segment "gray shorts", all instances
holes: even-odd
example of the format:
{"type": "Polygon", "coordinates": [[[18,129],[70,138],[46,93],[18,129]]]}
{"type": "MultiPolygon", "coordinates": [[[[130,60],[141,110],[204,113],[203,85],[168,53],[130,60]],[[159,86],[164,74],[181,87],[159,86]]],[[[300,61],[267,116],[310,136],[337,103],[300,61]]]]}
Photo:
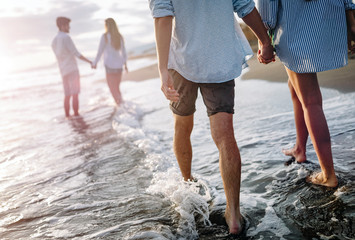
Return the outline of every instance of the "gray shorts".
{"type": "Polygon", "coordinates": [[[108,66],[105,66],[106,74],[115,73],[121,73],[122,72],[122,68],[117,69],[106,67],[108,66]]]}
{"type": "Polygon", "coordinates": [[[174,83],[174,87],[179,93],[180,97],[178,102],[170,102],[170,107],[173,112],[174,113],[181,116],[188,116],[193,114],[196,110],[195,104],[197,97],[199,87],[205,105],[207,109],[208,117],[219,112],[224,112],[234,114],[234,101],[235,93],[234,89],[235,85],[234,79],[229,81],[221,83],[198,83],[192,82],[186,79],[177,72],[177,71],[170,69],[169,72],[172,77],[174,83]]]}
{"type": "Polygon", "coordinates": [[[70,96],[75,95],[80,93],[80,76],[78,71],[74,71],[76,72],[72,72],[62,77],[63,82],[64,94],[66,96],[70,96]]]}

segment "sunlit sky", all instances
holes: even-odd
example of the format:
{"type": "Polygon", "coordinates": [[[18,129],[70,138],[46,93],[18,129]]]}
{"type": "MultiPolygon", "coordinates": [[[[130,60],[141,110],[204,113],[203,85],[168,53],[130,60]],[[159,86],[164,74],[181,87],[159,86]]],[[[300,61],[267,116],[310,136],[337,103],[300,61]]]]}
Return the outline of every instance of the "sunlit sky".
{"type": "Polygon", "coordinates": [[[85,56],[92,60],[95,57],[101,35],[104,33],[104,19],[111,17],[115,19],[121,32],[125,38],[128,51],[136,49],[138,47],[152,44],[154,41],[153,21],[151,17],[147,0],[84,0],[1,0],[0,17],[0,75],[8,72],[33,68],[38,67],[43,67],[55,64],[55,57],[51,49],[51,43],[53,39],[58,31],[55,21],[57,16],[65,16],[71,19],[71,25],[70,34],[79,51],[85,56]]]}

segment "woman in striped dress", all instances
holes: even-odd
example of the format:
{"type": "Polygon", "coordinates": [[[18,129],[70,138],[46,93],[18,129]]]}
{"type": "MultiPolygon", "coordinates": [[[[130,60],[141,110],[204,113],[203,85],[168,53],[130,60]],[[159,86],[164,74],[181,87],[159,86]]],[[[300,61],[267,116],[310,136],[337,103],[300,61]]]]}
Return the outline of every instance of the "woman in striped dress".
{"type": "MultiPolygon", "coordinates": [[[[322,98],[317,78],[317,72],[339,68],[347,65],[347,25],[348,27],[348,41],[355,40],[355,25],[354,14],[355,4],[348,0],[256,0],[258,9],[265,25],[273,36],[277,55],[285,66],[289,78],[288,83],[293,104],[297,137],[293,149],[283,150],[285,155],[293,157],[298,163],[306,162],[306,144],[309,134],[313,143],[321,168],[321,172],[308,177],[309,181],[315,184],[333,187],[337,186],[338,182],[334,170],[329,130],[322,106],[322,98]]],[[[264,61],[261,56],[257,56],[260,62],[264,61]]],[[[348,47],[353,49],[349,43],[348,47]]]]}

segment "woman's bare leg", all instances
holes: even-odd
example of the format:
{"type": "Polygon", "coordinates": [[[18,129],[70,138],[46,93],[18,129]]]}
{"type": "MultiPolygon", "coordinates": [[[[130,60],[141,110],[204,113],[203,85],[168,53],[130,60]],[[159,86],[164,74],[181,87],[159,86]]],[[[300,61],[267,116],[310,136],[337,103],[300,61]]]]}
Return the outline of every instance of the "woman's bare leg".
{"type": "Polygon", "coordinates": [[[289,90],[290,88],[291,97],[293,104],[295,122],[296,130],[296,143],[294,147],[290,149],[283,149],[282,151],[285,155],[294,157],[297,162],[301,163],[306,161],[306,145],[308,137],[308,132],[306,124],[304,119],[304,115],[302,105],[298,98],[290,80],[288,82],[289,90]]]}
{"type": "Polygon", "coordinates": [[[334,169],[332,156],[330,135],[327,123],[322,106],[322,97],[316,73],[296,73],[286,68],[291,83],[299,100],[302,105],[305,123],[317,155],[321,168],[322,172],[313,177],[309,178],[312,183],[327,186],[333,187],[338,184],[334,169]]]}
{"type": "Polygon", "coordinates": [[[122,77],[122,72],[120,73],[107,73],[106,76],[108,85],[111,93],[117,105],[118,105],[122,102],[122,98],[120,90],[120,84],[122,77]]]}

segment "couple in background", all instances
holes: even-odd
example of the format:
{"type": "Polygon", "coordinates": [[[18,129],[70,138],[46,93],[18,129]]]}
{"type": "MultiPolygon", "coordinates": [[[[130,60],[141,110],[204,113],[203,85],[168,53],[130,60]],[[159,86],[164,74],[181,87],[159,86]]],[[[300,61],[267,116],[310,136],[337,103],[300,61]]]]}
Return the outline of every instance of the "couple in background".
{"type": "Polygon", "coordinates": [[[128,71],[127,64],[127,56],[123,38],[119,31],[115,21],[111,18],[105,19],[105,24],[106,32],[102,35],[96,59],[92,62],[81,54],[77,49],[71,38],[68,34],[70,30],[70,19],[65,17],[57,17],[56,22],[59,32],[53,40],[52,45],[53,52],[55,53],[62,78],[64,93],[64,105],[65,115],[68,119],[70,116],[70,100],[72,97],[72,107],[74,112],[74,116],[79,116],[79,101],[78,96],[80,92],[80,76],[76,60],[76,57],[90,64],[92,68],[96,68],[98,62],[104,53],[104,63],[106,71],[106,79],[112,95],[117,105],[118,105],[123,101],[120,90],[120,84],[122,77],[122,70],[124,65],[126,71],[128,71]]]}
{"type": "Polygon", "coordinates": [[[233,129],[234,97],[234,78],[238,77],[248,54],[248,49],[244,47],[243,38],[236,29],[238,25],[234,19],[233,10],[251,28],[259,40],[258,60],[265,64],[275,61],[271,42],[263,23],[275,34],[274,42],[277,54],[286,68],[289,78],[289,84],[294,108],[297,136],[295,148],[283,151],[300,163],[306,161],[306,143],[309,134],[321,166],[321,172],[308,178],[314,184],[333,187],[337,186],[337,179],[335,175],[331,150],[330,135],[322,107],[322,98],[317,79],[317,72],[344,67],[347,62],[347,25],[350,43],[355,40],[354,4],[349,0],[326,0],[322,1],[302,0],[293,1],[287,0],[257,0],[261,14],[260,17],[253,0],[220,0],[217,5],[213,0],[149,0],[150,9],[154,18],[159,71],[162,84],[161,89],[168,100],[175,119],[175,131],[173,145],[176,158],[185,181],[194,180],[191,173],[192,147],[190,138],[194,123],[195,102],[199,88],[206,107],[210,123],[212,137],[219,151],[219,164],[226,197],[226,205],[225,218],[231,234],[239,234],[243,228],[243,220],[240,210],[239,202],[241,171],[241,160],[233,129]],[[268,24],[271,13],[275,14],[273,27],[268,24]]]}

